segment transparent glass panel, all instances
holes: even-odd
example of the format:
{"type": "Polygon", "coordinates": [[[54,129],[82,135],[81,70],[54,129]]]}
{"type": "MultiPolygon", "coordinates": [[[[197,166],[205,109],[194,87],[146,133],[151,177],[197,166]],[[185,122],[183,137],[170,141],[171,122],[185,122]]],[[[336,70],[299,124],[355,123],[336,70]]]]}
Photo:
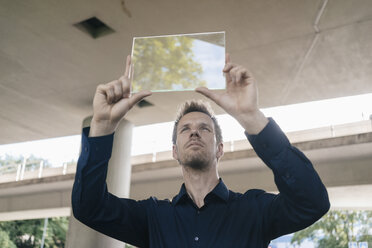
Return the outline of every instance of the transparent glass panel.
{"type": "Polygon", "coordinates": [[[133,77],[133,91],[148,90],[155,91],[174,91],[193,90],[197,87],[201,86],[205,86],[211,89],[221,89],[225,88],[225,83],[222,71],[225,61],[225,32],[215,32],[213,33],[206,33],[175,35],[165,36],[143,37],[135,37],[133,40],[132,55],[134,68],[133,77]]]}

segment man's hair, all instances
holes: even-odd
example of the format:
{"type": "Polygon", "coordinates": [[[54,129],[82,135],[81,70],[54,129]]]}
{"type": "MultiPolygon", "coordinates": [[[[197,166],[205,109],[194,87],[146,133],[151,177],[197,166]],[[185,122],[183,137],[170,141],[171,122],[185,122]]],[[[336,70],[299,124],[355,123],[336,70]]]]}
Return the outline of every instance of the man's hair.
{"type": "Polygon", "coordinates": [[[207,102],[200,100],[189,100],[182,104],[178,111],[174,125],[172,139],[172,141],[174,145],[176,144],[177,136],[177,130],[178,124],[181,118],[185,115],[191,112],[200,112],[205,114],[209,116],[212,120],[214,124],[215,134],[217,143],[223,142],[221,129],[214,115],[213,111],[208,102],[207,102]]]}

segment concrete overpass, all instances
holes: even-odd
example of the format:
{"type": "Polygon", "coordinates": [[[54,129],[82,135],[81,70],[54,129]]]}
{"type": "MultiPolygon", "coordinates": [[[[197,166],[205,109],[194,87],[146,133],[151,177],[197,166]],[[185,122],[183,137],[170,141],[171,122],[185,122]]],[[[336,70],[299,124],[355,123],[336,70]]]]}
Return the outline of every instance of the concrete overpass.
{"type": "MultiPolygon", "coordinates": [[[[289,133],[288,137],[294,145],[303,151],[312,161],[328,189],[333,209],[367,209],[372,210],[372,198],[367,196],[372,195],[372,177],[370,172],[372,165],[372,121],[363,121],[361,122],[289,133]]],[[[27,173],[24,180],[15,181],[16,174],[3,175],[0,180],[0,221],[70,215],[70,205],[71,191],[76,165],[64,169],[60,168],[46,169],[44,173],[45,177],[38,178],[38,171],[27,173]]],[[[176,161],[172,160],[170,151],[157,154],[157,162],[152,162],[153,154],[132,157],[132,177],[130,194],[132,198],[141,199],[153,196],[160,198],[170,198],[177,193],[182,182],[181,171],[176,161]]],[[[220,174],[228,186],[233,190],[243,192],[251,188],[260,188],[269,191],[276,191],[271,171],[259,160],[247,141],[236,141],[233,145],[225,142],[225,154],[220,164],[220,174]]]]}
{"type": "MultiPolygon", "coordinates": [[[[372,47],[372,2],[368,0],[264,0],[238,1],[208,0],[204,1],[192,0],[123,1],[87,0],[70,1],[2,0],[0,4],[0,121],[0,144],[10,143],[79,134],[83,118],[92,114],[92,98],[98,84],[114,80],[123,73],[125,56],[130,53],[133,37],[218,31],[226,31],[226,48],[234,62],[248,66],[258,81],[261,108],[368,93],[372,93],[372,47]],[[92,17],[96,17],[116,32],[94,39],[73,25],[92,17]]],[[[135,126],[173,120],[176,107],[185,99],[199,97],[193,93],[155,93],[147,99],[153,106],[140,109],[136,107],[127,117],[135,126]]],[[[216,108],[218,115],[221,110],[216,108]]]]}
{"type": "MultiPolygon", "coordinates": [[[[226,48],[235,62],[250,68],[258,81],[261,108],[368,93],[372,92],[372,48],[372,1],[368,0],[260,0],[254,1],[193,0],[123,1],[87,0],[69,1],[5,0],[0,2],[0,138],[0,144],[79,134],[83,118],[91,115],[93,94],[97,85],[118,78],[123,72],[123,62],[126,54],[130,54],[132,38],[155,35],[226,31],[226,48]],[[99,19],[115,31],[109,35],[95,39],[78,29],[75,24],[93,17],[99,19]]],[[[336,127],[290,135],[293,142],[305,151],[313,161],[329,190],[334,208],[372,208],[368,196],[371,191],[371,136],[370,123],[366,123],[367,130],[344,134],[342,126],[336,133],[336,127]]],[[[0,220],[33,218],[57,215],[69,215],[70,195],[74,168],[63,175],[32,179],[0,184],[0,220]]],[[[233,151],[226,150],[225,157],[220,166],[221,175],[232,190],[243,191],[253,186],[271,191],[275,190],[270,171],[254,156],[250,148],[237,142],[233,151]]],[[[170,197],[178,191],[181,182],[180,171],[175,162],[169,159],[169,154],[163,154],[165,158],[155,162],[133,162],[131,193],[132,198],[141,198],[156,194],[159,198],[170,197]]],[[[201,97],[190,92],[155,93],[147,99],[153,106],[140,109],[138,105],[127,115],[128,120],[136,126],[173,120],[176,106],[185,99],[201,97]]],[[[217,115],[224,112],[215,106],[217,115]]],[[[92,236],[83,236],[88,240],[92,236]]]]}

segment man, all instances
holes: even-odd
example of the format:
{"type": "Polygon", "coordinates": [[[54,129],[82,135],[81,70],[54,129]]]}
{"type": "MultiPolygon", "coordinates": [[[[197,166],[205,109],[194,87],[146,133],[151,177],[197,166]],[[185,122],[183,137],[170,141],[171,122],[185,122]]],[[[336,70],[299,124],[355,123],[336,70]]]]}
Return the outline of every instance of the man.
{"type": "Polygon", "coordinates": [[[93,102],[94,112],[90,130],[85,128],[83,136],[83,150],[78,163],[72,198],[73,212],[76,218],[87,225],[109,236],[139,247],[237,247],[267,248],[271,240],[282,235],[302,229],[312,224],[327,212],[330,206],[326,190],[310,161],[298,150],[291,146],[287,138],[273,120],[265,117],[258,107],[256,82],[248,71],[241,66],[231,63],[228,54],[223,71],[226,77],[226,89],[221,95],[204,88],[197,88],[196,91],[213,100],[242,125],[249,140],[258,155],[274,173],[275,182],[280,192],[277,196],[260,190],[249,190],[243,194],[230,191],[219,177],[217,168],[218,162],[223,154],[223,146],[220,128],[212,113],[205,104],[195,101],[185,103],[176,120],[173,135],[173,156],[179,163],[182,169],[184,182],[178,195],[171,201],[152,198],[140,201],[119,198],[109,193],[105,183],[108,163],[111,153],[113,134],[120,121],[135,104],[152,93],[146,90],[131,96],[129,75],[130,59],[128,55],[125,75],[118,80],[98,86],[93,102]]]}

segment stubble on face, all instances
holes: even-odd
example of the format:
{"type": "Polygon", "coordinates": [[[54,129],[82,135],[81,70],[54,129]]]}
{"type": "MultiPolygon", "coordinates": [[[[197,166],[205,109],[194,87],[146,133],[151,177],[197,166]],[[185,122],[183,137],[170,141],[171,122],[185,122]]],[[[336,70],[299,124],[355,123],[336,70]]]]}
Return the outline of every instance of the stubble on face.
{"type": "Polygon", "coordinates": [[[206,154],[201,151],[197,152],[195,151],[192,153],[187,153],[182,156],[180,156],[179,160],[178,160],[181,165],[191,168],[195,170],[203,171],[207,170],[210,166],[210,160],[206,154]]]}
{"type": "Polygon", "coordinates": [[[209,116],[203,113],[197,112],[189,113],[182,118],[179,124],[177,139],[178,140],[176,148],[177,158],[178,162],[183,166],[191,168],[195,170],[206,171],[212,165],[215,158],[215,151],[214,147],[216,144],[213,123],[209,116]],[[195,130],[199,130],[196,132],[195,130]]]}

